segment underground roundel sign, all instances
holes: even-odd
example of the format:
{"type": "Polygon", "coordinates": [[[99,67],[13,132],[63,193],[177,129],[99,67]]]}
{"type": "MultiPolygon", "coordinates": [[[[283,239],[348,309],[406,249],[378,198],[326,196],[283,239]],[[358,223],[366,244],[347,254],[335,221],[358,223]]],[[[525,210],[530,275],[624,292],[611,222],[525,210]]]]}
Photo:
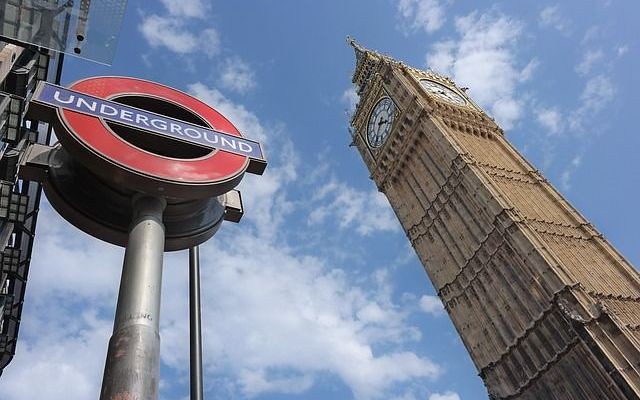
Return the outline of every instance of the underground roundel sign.
{"type": "Polygon", "coordinates": [[[262,174],[267,164],[260,143],[243,137],[236,127],[218,111],[201,101],[185,93],[154,82],[128,77],[95,77],[79,81],[66,88],[41,81],[33,96],[29,111],[36,111],[40,120],[48,114],[56,129],[56,134],[66,150],[90,170],[104,178],[133,190],[154,194],[185,198],[219,195],[235,187],[246,172],[262,174]]]}

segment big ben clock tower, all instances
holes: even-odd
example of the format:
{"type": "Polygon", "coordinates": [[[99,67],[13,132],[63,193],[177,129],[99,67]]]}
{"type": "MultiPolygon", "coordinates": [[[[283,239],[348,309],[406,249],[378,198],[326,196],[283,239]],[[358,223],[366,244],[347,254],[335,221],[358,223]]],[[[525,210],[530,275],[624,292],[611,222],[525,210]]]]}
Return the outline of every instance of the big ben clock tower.
{"type": "Polygon", "coordinates": [[[500,127],[448,78],[407,66],[386,56],[367,50],[350,40],[355,50],[357,62],[353,80],[361,98],[352,120],[353,143],[359,151],[378,189],[386,195],[464,343],[492,399],[640,399],[640,274],[551,185],[506,139],[500,127]]]}

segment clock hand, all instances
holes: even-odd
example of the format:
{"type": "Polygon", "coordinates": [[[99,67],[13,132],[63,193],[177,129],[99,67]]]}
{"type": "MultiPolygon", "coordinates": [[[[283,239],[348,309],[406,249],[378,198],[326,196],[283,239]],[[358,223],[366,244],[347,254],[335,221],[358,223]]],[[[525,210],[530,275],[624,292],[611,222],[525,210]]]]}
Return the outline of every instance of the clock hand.
{"type": "Polygon", "coordinates": [[[388,122],[388,120],[382,119],[381,119],[378,124],[378,126],[380,126],[388,122]]]}

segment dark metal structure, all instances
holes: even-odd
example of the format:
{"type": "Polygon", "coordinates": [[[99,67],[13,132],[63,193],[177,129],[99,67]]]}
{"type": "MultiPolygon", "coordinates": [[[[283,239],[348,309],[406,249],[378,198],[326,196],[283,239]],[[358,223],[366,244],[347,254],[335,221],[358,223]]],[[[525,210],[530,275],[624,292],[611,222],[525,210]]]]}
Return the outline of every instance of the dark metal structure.
{"type": "Polygon", "coordinates": [[[26,108],[37,82],[52,76],[54,81],[59,81],[64,56],[57,54],[57,61],[47,50],[25,45],[20,46],[14,41],[9,39],[0,42],[0,297],[0,374],[13,358],[16,348],[34,238],[41,193],[40,183],[17,179],[17,168],[20,157],[30,142],[49,143],[51,128],[39,121],[25,118],[26,108]]]}
{"type": "Polygon", "coordinates": [[[69,0],[1,0],[0,5],[0,374],[12,359],[15,353],[41,194],[41,186],[38,182],[18,178],[18,166],[31,142],[48,145],[53,127],[39,120],[40,116],[25,114],[38,81],[46,80],[59,84],[61,78],[64,52],[71,51],[71,40],[77,42],[74,54],[80,54],[83,45],[82,56],[100,62],[109,62],[112,58],[116,47],[119,31],[127,1],[123,0],[100,2],[93,8],[90,0],[73,1],[69,0]],[[87,30],[89,18],[92,22],[91,33],[87,30]],[[70,39],[69,32],[76,32],[70,39]]]}
{"type": "Polygon", "coordinates": [[[201,318],[201,300],[199,246],[194,246],[189,249],[189,283],[190,335],[190,400],[203,400],[203,386],[202,353],[201,318]]]}

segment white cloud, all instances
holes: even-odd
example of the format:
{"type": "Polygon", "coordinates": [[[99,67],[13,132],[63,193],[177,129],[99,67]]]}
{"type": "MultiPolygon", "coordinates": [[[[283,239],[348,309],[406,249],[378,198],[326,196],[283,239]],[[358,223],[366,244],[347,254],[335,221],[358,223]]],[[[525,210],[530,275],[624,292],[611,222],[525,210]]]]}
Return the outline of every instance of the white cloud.
{"type": "Polygon", "coordinates": [[[445,2],[441,0],[399,0],[397,6],[398,14],[402,19],[407,28],[414,31],[421,29],[428,33],[434,32],[441,28],[446,20],[445,11],[445,2]]]}
{"type": "Polygon", "coordinates": [[[582,59],[579,64],[575,68],[578,73],[583,76],[589,74],[594,66],[600,61],[604,58],[604,53],[599,49],[597,50],[589,50],[584,54],[582,59]]]}
{"type": "Polygon", "coordinates": [[[430,395],[428,400],[460,400],[460,396],[455,392],[449,391],[446,392],[441,394],[442,393],[434,393],[430,395]]]}
{"type": "Polygon", "coordinates": [[[178,1],[172,0],[161,0],[162,4],[164,5],[171,16],[186,18],[204,18],[208,9],[208,5],[201,0],[182,0],[178,1]]]}
{"type": "Polygon", "coordinates": [[[106,345],[113,324],[86,314],[73,314],[73,322],[68,316],[64,318],[59,310],[54,310],[60,304],[56,302],[49,306],[39,303],[45,308],[39,313],[52,312],[52,317],[42,317],[48,320],[51,331],[41,331],[42,336],[32,341],[21,336],[16,355],[3,374],[3,399],[8,400],[41,399],[58,400],[95,398],[99,392],[106,351],[106,345]],[[62,321],[52,321],[53,317],[62,317],[62,321]],[[63,321],[70,322],[70,325],[65,325],[63,321]]]}
{"type": "Polygon", "coordinates": [[[213,28],[207,28],[201,32],[199,37],[200,47],[205,54],[211,58],[211,57],[215,56],[220,53],[221,47],[220,36],[217,30],[213,28]]]}
{"type": "Polygon", "coordinates": [[[139,30],[152,48],[159,48],[163,47],[174,53],[181,55],[203,52],[210,58],[219,54],[221,46],[219,34],[217,30],[211,27],[207,27],[203,29],[197,27],[191,22],[204,20],[208,14],[209,6],[201,0],[185,0],[181,1],[167,0],[161,0],[167,11],[167,15],[149,14],[143,14],[139,30]]]}
{"type": "Polygon", "coordinates": [[[568,139],[572,140],[571,146],[575,147],[575,143],[580,144],[580,153],[572,158],[562,170],[559,177],[559,187],[566,192],[571,189],[573,177],[581,166],[584,149],[588,144],[591,136],[598,135],[602,128],[598,124],[598,114],[614,101],[616,93],[616,89],[610,77],[603,75],[598,75],[586,80],[585,84],[577,104],[571,112],[562,112],[556,107],[542,107],[536,110],[537,122],[546,129],[547,135],[541,139],[544,149],[543,163],[547,168],[558,153],[557,148],[561,143],[557,134],[563,134],[565,143],[568,139]]]}
{"type": "Polygon", "coordinates": [[[242,105],[231,102],[218,89],[209,87],[199,82],[188,86],[188,92],[212,106],[228,118],[239,130],[245,136],[261,142],[264,148],[270,163],[263,175],[258,177],[250,175],[245,177],[240,188],[242,192],[245,209],[250,211],[243,218],[252,222],[262,237],[277,236],[279,225],[292,208],[291,204],[284,192],[284,187],[296,179],[299,161],[290,141],[282,135],[280,127],[263,127],[256,115],[249,111],[242,105]],[[270,153],[270,148],[278,148],[278,152],[273,154],[282,162],[276,163],[270,153]]]}
{"type": "Polygon", "coordinates": [[[375,190],[363,191],[357,190],[335,180],[330,181],[318,187],[312,197],[313,211],[309,214],[308,221],[309,225],[317,225],[328,221],[337,221],[339,227],[343,229],[355,227],[358,233],[365,236],[382,231],[395,231],[399,229],[399,225],[391,210],[386,197],[382,194],[375,190]]]}
{"type": "Polygon", "coordinates": [[[452,40],[445,41],[437,42],[431,46],[431,50],[427,55],[427,66],[435,71],[445,73],[451,73],[456,62],[458,43],[452,40]]]}
{"type": "Polygon", "coordinates": [[[541,138],[544,149],[543,164],[547,168],[558,153],[557,148],[561,143],[558,134],[563,134],[564,140],[569,139],[573,141],[572,146],[579,142],[582,149],[580,154],[574,156],[562,170],[559,181],[559,187],[566,191],[570,190],[573,176],[582,164],[582,153],[591,136],[599,134],[600,128],[595,125],[598,120],[598,114],[610,104],[615,99],[616,89],[610,78],[605,75],[598,75],[586,80],[584,88],[574,109],[568,112],[562,112],[556,107],[540,107],[535,111],[537,121],[546,131],[547,135],[541,138]]]}
{"type": "Polygon", "coordinates": [[[585,32],[581,41],[581,44],[585,45],[593,42],[598,40],[601,36],[603,34],[601,28],[597,26],[590,26],[585,32]]]}
{"type": "MultiPolygon", "coordinates": [[[[314,384],[319,374],[331,373],[345,382],[359,399],[379,398],[398,382],[437,376],[441,368],[432,362],[401,349],[402,344],[419,339],[419,332],[405,322],[405,315],[391,299],[392,292],[383,273],[376,273],[371,277],[374,289],[365,289],[354,283],[344,270],[323,259],[291,251],[289,244],[276,233],[283,228],[284,218],[300,200],[291,200],[288,188],[296,182],[298,165],[293,149],[274,155],[266,174],[241,187],[247,213],[243,225],[229,233],[230,237],[220,236],[203,250],[203,261],[216,266],[203,273],[204,303],[213,305],[205,310],[203,319],[208,340],[206,366],[210,373],[223,373],[234,375],[236,391],[251,396],[266,392],[297,393],[305,391],[314,384]],[[395,343],[397,350],[381,351],[380,346],[386,343],[395,343]],[[232,240],[237,245],[231,246],[224,245],[232,240]]],[[[311,201],[319,207],[334,208],[338,191],[349,194],[359,207],[343,212],[340,224],[365,234],[375,229],[388,229],[385,224],[396,223],[386,203],[342,184],[329,185],[311,201]],[[369,220],[356,221],[364,206],[373,206],[385,222],[369,220]]],[[[215,89],[197,83],[189,86],[189,91],[210,104],[229,117],[247,135],[281,147],[283,139],[277,132],[263,126],[257,117],[241,106],[230,102],[215,89]]],[[[166,361],[176,369],[184,369],[187,354],[185,337],[184,308],[174,304],[176,311],[167,320],[162,343],[169,349],[164,353],[176,356],[166,361]]]]}
{"type": "Polygon", "coordinates": [[[426,57],[427,66],[438,72],[452,76],[458,84],[470,87],[470,94],[481,106],[487,108],[504,129],[510,129],[522,115],[524,101],[515,95],[518,84],[529,79],[536,64],[535,60],[529,63],[522,69],[517,68],[516,51],[522,28],[521,23],[502,15],[472,13],[456,19],[456,29],[459,36],[458,40],[448,40],[435,43],[426,57]]]}
{"type": "Polygon", "coordinates": [[[629,46],[627,45],[621,45],[616,48],[616,52],[619,57],[620,57],[627,53],[629,49],[629,46]]]}
{"type": "Polygon", "coordinates": [[[150,45],[155,48],[163,46],[173,52],[181,54],[185,54],[194,52],[198,45],[197,38],[190,32],[184,30],[180,20],[173,18],[163,17],[156,15],[151,15],[144,18],[140,27],[141,32],[150,45]]]}
{"type": "Polygon", "coordinates": [[[219,53],[220,49],[220,43],[219,36],[216,30],[211,28],[205,29],[197,35],[188,29],[187,25],[183,18],[170,16],[166,17],[153,14],[154,15],[144,16],[141,24],[139,28],[144,37],[152,48],[157,48],[164,47],[170,51],[181,55],[194,53],[204,50],[205,54],[211,57],[219,53]]]}
{"type": "Polygon", "coordinates": [[[539,62],[537,59],[533,59],[520,71],[520,75],[519,80],[522,81],[526,81],[530,80],[538,66],[539,66],[539,62]]]}
{"type": "Polygon", "coordinates": [[[349,113],[354,112],[356,108],[359,101],[359,97],[355,87],[350,87],[344,91],[341,97],[341,100],[343,104],[347,105],[347,109],[349,113]]]}
{"type": "Polygon", "coordinates": [[[256,85],[254,73],[247,63],[237,57],[226,59],[222,68],[220,79],[222,86],[226,88],[242,94],[247,92],[255,87],[256,85]]]}
{"type": "MultiPolygon", "coordinates": [[[[579,136],[594,134],[598,133],[590,130],[591,123],[595,121],[599,113],[615,99],[616,89],[614,84],[609,76],[602,74],[591,77],[586,80],[582,92],[579,97],[579,102],[572,111],[564,113],[560,111],[557,107],[542,107],[536,110],[536,114],[537,122],[546,129],[548,134],[556,134],[566,132],[579,136]]],[[[586,55],[578,69],[584,73],[589,72],[593,63],[598,59],[602,57],[602,53],[599,51],[591,53],[593,55],[586,55]]],[[[568,182],[571,171],[564,173],[568,177],[563,179],[568,182]]],[[[550,142],[549,146],[553,147],[550,142]]],[[[577,168],[577,166],[571,168],[577,168]]]]}
{"type": "Polygon", "coordinates": [[[561,175],[561,186],[564,191],[569,191],[571,188],[571,180],[573,175],[582,164],[582,155],[576,155],[565,168],[561,175]]]}
{"type": "Polygon", "coordinates": [[[590,111],[596,112],[602,110],[606,104],[613,100],[615,93],[615,88],[609,77],[603,75],[599,75],[587,81],[583,92],[580,97],[585,107],[590,111]]]}
{"type": "Polygon", "coordinates": [[[107,346],[113,321],[103,315],[112,315],[122,262],[123,249],[100,242],[81,233],[57,215],[47,203],[43,202],[39,215],[39,221],[31,266],[16,355],[2,375],[2,398],[8,400],[17,400],[43,398],[54,400],[83,399],[95,397],[99,392],[107,346]]]}
{"type": "Polygon", "coordinates": [[[567,33],[569,29],[569,21],[562,16],[559,9],[558,5],[553,6],[548,6],[543,9],[540,13],[539,18],[540,24],[545,27],[551,27],[559,31],[567,33]]]}
{"type": "Polygon", "coordinates": [[[441,301],[437,296],[428,295],[424,295],[420,298],[419,305],[421,310],[426,313],[436,316],[443,315],[445,310],[443,305],[441,301]]]}
{"type": "Polygon", "coordinates": [[[583,131],[587,121],[592,119],[594,115],[606,107],[614,99],[616,91],[615,87],[610,78],[604,75],[599,75],[589,79],[586,83],[580,98],[581,104],[569,117],[569,127],[574,131],[583,131]]]}
{"type": "MultiPolygon", "coordinates": [[[[268,392],[298,393],[311,387],[319,375],[328,373],[338,377],[348,385],[358,399],[379,398],[396,383],[436,376],[442,371],[436,364],[407,351],[395,350],[380,351],[382,344],[389,343],[402,344],[415,338],[411,327],[407,326],[403,314],[391,300],[385,288],[380,286],[372,290],[355,285],[344,270],[331,267],[319,258],[294,254],[284,246],[244,233],[245,228],[241,227],[233,232],[235,246],[226,246],[231,237],[222,237],[203,250],[203,265],[212,267],[203,270],[203,303],[210,305],[204,309],[203,320],[206,342],[205,365],[208,373],[223,373],[235,376],[237,390],[247,396],[268,392]]],[[[173,312],[164,315],[163,350],[166,362],[175,369],[187,372],[187,327],[183,320],[186,307],[186,282],[183,281],[180,299],[173,312]]]]}
{"type": "Polygon", "coordinates": [[[267,378],[264,371],[245,370],[240,372],[240,384],[244,389],[244,395],[251,397],[261,394],[273,392],[289,394],[298,394],[306,391],[313,386],[314,380],[311,376],[305,375],[282,378],[267,378]]]}
{"type": "Polygon", "coordinates": [[[543,108],[536,112],[537,121],[547,130],[547,133],[553,134],[557,134],[561,132],[563,128],[563,122],[561,113],[555,108],[543,108]]]}
{"type": "Polygon", "coordinates": [[[213,87],[209,87],[200,81],[187,86],[189,93],[215,108],[224,115],[245,135],[253,139],[266,143],[278,137],[276,130],[266,128],[262,125],[257,116],[248,110],[243,105],[234,103],[228,99],[217,89],[213,87]]]}

